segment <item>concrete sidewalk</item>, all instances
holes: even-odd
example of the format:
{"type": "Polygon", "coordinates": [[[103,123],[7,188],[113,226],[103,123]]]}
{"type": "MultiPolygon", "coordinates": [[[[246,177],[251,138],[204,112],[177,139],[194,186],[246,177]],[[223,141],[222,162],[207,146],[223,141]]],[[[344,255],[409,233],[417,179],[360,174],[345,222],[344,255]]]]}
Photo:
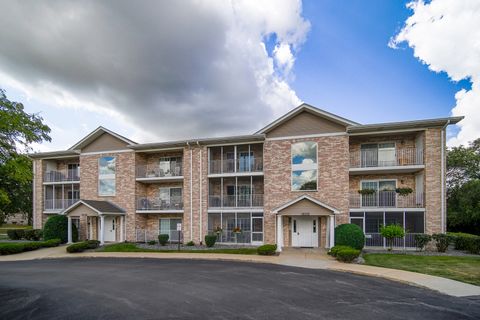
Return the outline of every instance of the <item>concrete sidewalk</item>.
{"type": "Polygon", "coordinates": [[[384,278],[430,289],[445,294],[458,297],[473,296],[480,296],[480,287],[449,279],[418,273],[400,270],[363,265],[342,263],[338,262],[321,250],[307,249],[298,249],[285,250],[278,256],[241,255],[237,254],[184,253],[178,252],[166,253],[144,252],[87,252],[72,254],[67,253],[64,246],[52,248],[46,248],[14,255],[0,256],[0,262],[5,261],[22,261],[38,259],[76,258],[80,257],[91,258],[138,258],[161,259],[182,259],[215,260],[236,261],[260,263],[265,263],[306,268],[331,270],[384,278]]]}

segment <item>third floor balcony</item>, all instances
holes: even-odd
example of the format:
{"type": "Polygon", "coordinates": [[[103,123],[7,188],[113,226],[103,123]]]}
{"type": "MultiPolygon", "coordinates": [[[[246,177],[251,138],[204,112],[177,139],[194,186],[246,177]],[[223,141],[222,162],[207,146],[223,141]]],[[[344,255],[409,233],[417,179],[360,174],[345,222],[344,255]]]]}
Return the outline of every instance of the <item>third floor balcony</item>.
{"type": "Polygon", "coordinates": [[[246,175],[263,175],[263,144],[257,144],[232,145],[228,146],[210,147],[209,150],[209,160],[208,164],[209,170],[209,175],[223,175],[230,176],[239,175],[237,176],[246,175]]]}
{"type": "Polygon", "coordinates": [[[424,168],[424,164],[423,149],[414,147],[397,148],[393,145],[387,144],[374,144],[362,146],[361,150],[354,151],[350,151],[350,174],[375,173],[402,172],[415,172],[424,168]]]}

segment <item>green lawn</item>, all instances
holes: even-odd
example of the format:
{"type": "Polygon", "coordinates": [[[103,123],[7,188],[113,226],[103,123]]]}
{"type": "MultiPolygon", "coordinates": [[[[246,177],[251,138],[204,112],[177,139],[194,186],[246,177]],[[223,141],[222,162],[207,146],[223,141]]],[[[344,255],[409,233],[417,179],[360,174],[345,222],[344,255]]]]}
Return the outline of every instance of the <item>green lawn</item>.
{"type": "Polygon", "coordinates": [[[371,253],[363,256],[367,265],[391,268],[416,272],[448,278],[480,286],[480,257],[454,256],[425,256],[401,254],[375,254],[371,253]]]}
{"type": "MultiPolygon", "coordinates": [[[[143,252],[176,253],[180,251],[168,249],[162,250],[141,248],[137,247],[135,243],[119,243],[117,244],[107,245],[99,249],[98,251],[105,252],[143,252]]],[[[181,249],[180,253],[213,253],[236,254],[243,254],[252,255],[257,254],[257,248],[223,248],[221,249],[199,250],[195,250],[181,249]]]]}
{"type": "Polygon", "coordinates": [[[12,224],[5,224],[0,226],[0,234],[6,234],[8,229],[32,229],[32,226],[28,226],[12,224]]]}

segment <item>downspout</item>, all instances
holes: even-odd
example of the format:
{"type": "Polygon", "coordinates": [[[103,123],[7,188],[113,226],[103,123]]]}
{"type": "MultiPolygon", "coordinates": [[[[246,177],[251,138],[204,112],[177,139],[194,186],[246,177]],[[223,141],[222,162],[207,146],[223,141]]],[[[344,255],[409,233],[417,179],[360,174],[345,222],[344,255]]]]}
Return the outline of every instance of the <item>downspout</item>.
{"type": "Polygon", "coordinates": [[[34,159],[33,164],[33,170],[32,189],[33,190],[32,199],[33,203],[32,208],[32,221],[33,229],[36,229],[36,208],[36,187],[35,189],[36,183],[35,185],[36,177],[36,162],[34,159]]]}
{"type": "Polygon", "coordinates": [[[446,128],[450,123],[450,120],[447,120],[446,124],[443,127],[441,131],[441,223],[442,233],[446,233],[446,224],[445,203],[445,140],[444,136],[446,128]]]}
{"type": "Polygon", "coordinates": [[[201,244],[202,242],[202,194],[202,150],[200,145],[198,141],[197,140],[197,144],[199,148],[199,216],[200,220],[199,225],[199,238],[201,244]]]}
{"type": "Polygon", "coordinates": [[[193,241],[193,198],[192,200],[193,194],[193,189],[192,191],[193,185],[193,179],[192,175],[193,169],[193,151],[188,141],[187,144],[188,148],[189,146],[190,152],[190,241],[193,241]]]}

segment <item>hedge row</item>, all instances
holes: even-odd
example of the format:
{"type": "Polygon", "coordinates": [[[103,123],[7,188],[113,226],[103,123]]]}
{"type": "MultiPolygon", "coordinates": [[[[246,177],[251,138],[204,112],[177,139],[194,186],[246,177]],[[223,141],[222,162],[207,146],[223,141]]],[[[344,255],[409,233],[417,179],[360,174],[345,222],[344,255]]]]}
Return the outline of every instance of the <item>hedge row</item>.
{"type": "Polygon", "coordinates": [[[340,245],[331,248],[328,254],[334,256],[338,261],[345,262],[349,263],[356,259],[360,255],[361,251],[348,246],[340,245]]]}
{"type": "Polygon", "coordinates": [[[58,246],[61,242],[58,238],[46,241],[30,242],[24,242],[10,243],[6,242],[4,243],[0,243],[0,255],[6,255],[20,253],[22,252],[36,250],[40,248],[47,247],[54,247],[58,246]]]}
{"type": "Polygon", "coordinates": [[[9,239],[14,240],[19,240],[24,239],[33,241],[37,241],[41,239],[42,237],[42,233],[43,233],[41,229],[10,229],[6,231],[9,238],[9,239]]]}
{"type": "Polygon", "coordinates": [[[75,253],[82,252],[88,249],[94,249],[99,247],[100,243],[100,241],[96,240],[88,240],[86,241],[80,242],[69,245],[65,250],[69,253],[75,253]]]}
{"type": "Polygon", "coordinates": [[[275,244],[264,244],[266,245],[259,246],[257,249],[257,254],[262,255],[273,255],[275,254],[277,249],[277,245],[275,244]]]}
{"type": "Polygon", "coordinates": [[[448,233],[448,236],[450,236],[452,241],[454,244],[456,250],[464,250],[470,253],[475,254],[480,254],[480,236],[475,235],[466,233],[448,233]]]}

